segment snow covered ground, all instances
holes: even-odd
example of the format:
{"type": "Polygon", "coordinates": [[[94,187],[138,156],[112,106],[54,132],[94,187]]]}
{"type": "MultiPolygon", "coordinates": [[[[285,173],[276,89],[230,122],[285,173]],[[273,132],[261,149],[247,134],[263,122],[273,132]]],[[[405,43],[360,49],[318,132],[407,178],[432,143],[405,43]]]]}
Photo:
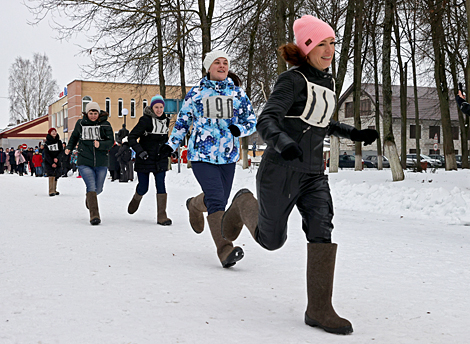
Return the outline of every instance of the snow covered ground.
{"type": "MultiPolygon", "coordinates": [[[[469,297],[470,229],[470,171],[407,173],[404,182],[392,182],[390,171],[367,170],[360,172],[345,170],[329,175],[335,208],[333,240],[339,244],[333,301],[337,312],[352,321],[354,333],[348,336],[338,336],[304,325],[303,319],[306,303],[306,285],[305,280],[306,246],[299,213],[295,209],[289,221],[289,237],[284,247],[272,253],[259,247],[245,229],[236,243],[245,249],[245,258],[232,268],[224,269],[220,266],[208,228],[198,236],[189,228],[185,200],[201,192],[191,172],[184,167],[180,175],[175,169],[167,173],[168,215],[173,221],[173,226],[163,227],[156,224],[155,199],[153,182],[136,215],[130,215],[125,211],[137,185],[106,181],[104,193],[99,196],[102,225],[90,226],[84,202],[84,182],[74,177],[59,179],[60,196],[47,196],[47,179],[0,174],[0,343],[66,343],[320,343],[469,343],[470,305],[469,297]]],[[[254,191],[256,170],[243,170],[237,167],[233,193],[243,186],[254,191]]]]}

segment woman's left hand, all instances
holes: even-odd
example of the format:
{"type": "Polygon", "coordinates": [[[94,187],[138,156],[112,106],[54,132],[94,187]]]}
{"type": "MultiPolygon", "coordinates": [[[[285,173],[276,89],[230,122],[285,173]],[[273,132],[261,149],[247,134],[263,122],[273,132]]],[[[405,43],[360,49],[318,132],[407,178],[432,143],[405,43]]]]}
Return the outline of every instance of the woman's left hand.
{"type": "Polygon", "coordinates": [[[459,90],[458,95],[459,97],[465,100],[465,96],[463,95],[461,90],[459,90]]]}
{"type": "Polygon", "coordinates": [[[99,148],[100,145],[99,141],[95,140],[94,143],[95,148],[99,148]]]}

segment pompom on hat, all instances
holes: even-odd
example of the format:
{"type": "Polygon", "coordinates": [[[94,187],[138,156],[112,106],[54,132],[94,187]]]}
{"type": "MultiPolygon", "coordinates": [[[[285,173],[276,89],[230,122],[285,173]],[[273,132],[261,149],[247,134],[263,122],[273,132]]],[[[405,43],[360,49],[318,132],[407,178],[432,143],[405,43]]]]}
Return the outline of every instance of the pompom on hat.
{"type": "Polygon", "coordinates": [[[56,131],[57,132],[56,128],[52,127],[48,130],[48,134],[50,135],[52,131],[56,131]]]}
{"type": "Polygon", "coordinates": [[[162,106],[165,106],[165,102],[162,96],[160,95],[156,95],[150,99],[152,100],[151,101],[150,108],[154,108],[153,107],[155,104],[160,103],[164,105],[162,106]]]}
{"type": "Polygon", "coordinates": [[[208,71],[213,62],[218,58],[222,57],[228,60],[228,68],[230,68],[230,59],[226,52],[225,52],[221,50],[214,50],[210,52],[209,52],[204,59],[203,64],[203,65],[207,72],[208,71]]]}
{"type": "Polygon", "coordinates": [[[315,47],[322,41],[329,37],[335,38],[335,33],[331,26],[323,21],[313,16],[309,15],[305,15],[300,18],[296,20],[293,25],[294,35],[295,35],[296,45],[300,48],[304,55],[306,55],[315,47]]]}
{"type": "Polygon", "coordinates": [[[98,103],[94,102],[89,102],[86,106],[86,113],[88,114],[89,111],[94,110],[98,111],[99,112],[101,111],[100,106],[99,107],[98,103]]]}

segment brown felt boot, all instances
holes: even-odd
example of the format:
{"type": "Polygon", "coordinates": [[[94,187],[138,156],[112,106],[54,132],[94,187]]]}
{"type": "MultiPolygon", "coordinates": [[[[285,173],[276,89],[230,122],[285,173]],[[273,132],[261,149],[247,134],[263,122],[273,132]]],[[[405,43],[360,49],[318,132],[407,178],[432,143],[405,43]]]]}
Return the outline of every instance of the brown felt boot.
{"type": "Polygon", "coordinates": [[[225,213],[222,220],[222,226],[221,228],[223,237],[230,241],[236,241],[244,224],[256,240],[255,232],[258,224],[258,211],[259,207],[256,199],[248,189],[242,189],[237,192],[233,198],[232,203],[228,210],[225,213]]]}
{"type": "Polygon", "coordinates": [[[323,328],[326,332],[338,334],[349,334],[353,332],[352,324],[349,321],[338,316],[331,304],[337,244],[324,243],[308,243],[307,276],[307,283],[308,305],[305,314],[305,323],[310,326],[323,328]]]}
{"type": "Polygon", "coordinates": [[[198,234],[202,233],[204,229],[204,219],[203,212],[208,212],[204,202],[204,192],[195,197],[189,198],[186,202],[186,206],[189,212],[189,219],[192,229],[198,234]]]}
{"type": "Polygon", "coordinates": [[[96,192],[87,192],[86,197],[87,198],[86,203],[88,204],[90,215],[90,223],[93,225],[97,225],[101,222],[100,218],[98,205],[97,196],[96,192]]]}
{"type": "Polygon", "coordinates": [[[54,180],[54,191],[55,195],[59,195],[60,194],[57,190],[57,183],[58,181],[55,177],[54,180]]]}
{"type": "Polygon", "coordinates": [[[55,177],[48,177],[49,189],[49,196],[55,196],[55,177]]]}
{"type": "Polygon", "coordinates": [[[141,200],[143,196],[138,194],[136,191],[133,197],[128,206],[128,212],[129,214],[133,214],[138,210],[141,200]]]}
{"type": "Polygon", "coordinates": [[[221,221],[224,211],[219,211],[214,213],[207,216],[207,219],[211,233],[217,249],[217,254],[221,263],[224,268],[230,267],[236,264],[236,262],[242,259],[244,255],[243,250],[239,247],[233,247],[232,242],[224,239],[221,234],[221,221]]]}
{"type": "Polygon", "coordinates": [[[166,213],[167,199],[167,195],[166,193],[164,194],[157,194],[157,223],[164,226],[167,226],[172,224],[172,220],[168,218],[166,213]]]}

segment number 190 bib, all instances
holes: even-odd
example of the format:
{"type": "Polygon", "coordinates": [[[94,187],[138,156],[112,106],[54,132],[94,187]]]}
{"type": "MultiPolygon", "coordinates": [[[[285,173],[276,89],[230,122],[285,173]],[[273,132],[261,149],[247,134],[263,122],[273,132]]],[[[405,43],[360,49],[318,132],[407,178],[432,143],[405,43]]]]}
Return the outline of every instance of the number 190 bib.
{"type": "Polygon", "coordinates": [[[233,96],[224,96],[218,95],[216,96],[206,97],[202,98],[203,105],[204,117],[208,118],[219,119],[229,119],[233,117],[233,96]]]}

